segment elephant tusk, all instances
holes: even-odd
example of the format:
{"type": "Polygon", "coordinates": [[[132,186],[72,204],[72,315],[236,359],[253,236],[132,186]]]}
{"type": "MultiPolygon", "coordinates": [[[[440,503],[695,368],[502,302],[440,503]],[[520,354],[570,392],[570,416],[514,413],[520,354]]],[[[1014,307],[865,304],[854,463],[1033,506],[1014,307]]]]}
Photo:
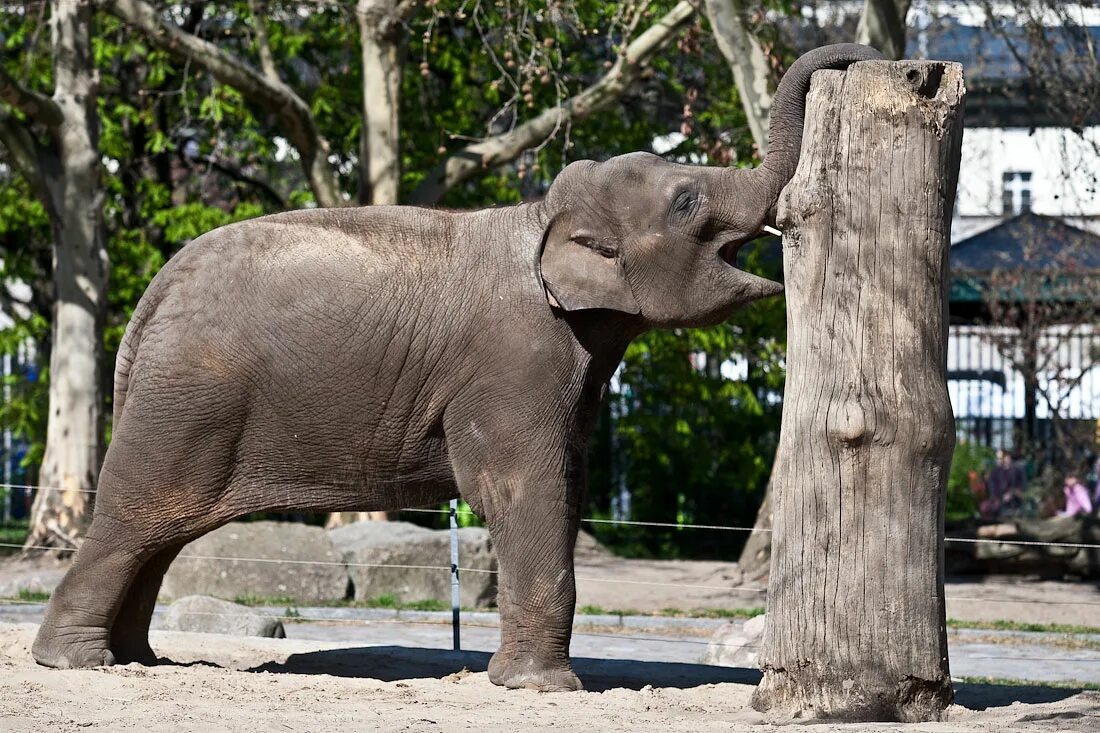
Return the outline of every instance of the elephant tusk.
{"type": "Polygon", "coordinates": [[[782,236],[782,232],[774,227],[767,225],[762,228],[764,232],[777,236],[782,236]]]}

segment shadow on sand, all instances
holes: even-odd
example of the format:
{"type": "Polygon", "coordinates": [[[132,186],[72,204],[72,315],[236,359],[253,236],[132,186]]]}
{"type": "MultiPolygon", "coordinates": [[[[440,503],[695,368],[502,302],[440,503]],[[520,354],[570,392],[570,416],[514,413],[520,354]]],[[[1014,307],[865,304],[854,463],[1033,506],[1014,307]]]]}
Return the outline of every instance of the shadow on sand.
{"type": "MultiPolygon", "coordinates": [[[[306,674],[325,674],[343,677],[357,677],[391,681],[419,678],[442,678],[465,669],[474,672],[485,672],[491,655],[483,652],[456,652],[447,650],[391,646],[379,646],[317,651],[290,655],[284,663],[269,663],[247,670],[255,672],[306,674]]],[[[627,660],[615,660],[573,657],[573,666],[587,690],[597,692],[619,688],[638,690],[647,685],[685,689],[708,684],[723,683],[757,684],[762,676],[758,670],[682,663],[627,660]]]]}
{"type": "MultiPolygon", "coordinates": [[[[448,650],[397,646],[391,645],[315,651],[290,655],[284,663],[271,662],[246,671],[299,674],[324,674],[342,677],[374,679],[387,682],[421,678],[441,679],[464,669],[474,672],[485,672],[491,655],[483,652],[456,652],[448,650]]],[[[588,691],[599,692],[614,689],[639,690],[647,685],[655,687],[687,689],[709,684],[728,683],[757,685],[762,676],[758,670],[682,663],[573,657],[573,666],[588,691]]],[[[1034,704],[1058,702],[1082,692],[1081,688],[1031,685],[960,683],[956,685],[956,703],[972,710],[982,710],[1010,705],[1015,702],[1034,704]]]]}
{"type": "Polygon", "coordinates": [[[955,703],[972,710],[985,710],[991,708],[1008,706],[1016,702],[1031,704],[1051,703],[1064,700],[1085,691],[1083,688],[1045,686],[1041,684],[1003,684],[957,683],[955,687],[955,703]]]}

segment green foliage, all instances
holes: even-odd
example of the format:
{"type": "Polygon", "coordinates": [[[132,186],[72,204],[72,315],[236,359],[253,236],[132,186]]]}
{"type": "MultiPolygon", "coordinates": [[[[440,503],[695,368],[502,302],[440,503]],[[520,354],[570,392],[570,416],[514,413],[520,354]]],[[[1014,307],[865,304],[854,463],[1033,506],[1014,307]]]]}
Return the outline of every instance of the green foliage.
{"type": "Polygon", "coordinates": [[[675,608],[666,608],[656,612],[645,612],[633,610],[605,609],[597,605],[584,605],[577,608],[576,614],[583,616],[599,615],[624,616],[649,616],[679,618],[747,619],[765,614],[765,607],[733,608],[697,608],[688,610],[675,608]]]}
{"type": "MultiPolygon", "coordinates": [[[[620,391],[610,396],[591,453],[589,511],[601,518],[614,517],[620,486],[630,491],[630,520],[688,524],[751,525],[767,483],[778,438],[783,369],[785,315],[781,298],[752,305],[722,325],[707,329],[650,332],[629,346],[619,374],[620,391]],[[730,360],[738,360],[740,375],[724,376],[720,364],[730,360]]],[[[602,542],[623,555],[650,557],[701,557],[735,559],[744,541],[744,533],[706,530],[600,525],[591,528],[602,542]]],[[[778,266],[765,247],[755,247],[745,267],[769,277],[778,277],[778,266]]]]}
{"type": "Polygon", "coordinates": [[[35,603],[45,603],[49,601],[51,593],[43,591],[35,591],[24,588],[21,588],[18,592],[18,599],[21,601],[35,603]]]}
{"type": "Polygon", "coordinates": [[[658,615],[666,617],[685,618],[745,619],[749,619],[759,616],[764,615],[766,611],[765,607],[747,607],[743,608],[697,608],[686,610],[671,608],[663,609],[658,615]]]}
{"type": "MultiPolygon", "coordinates": [[[[105,163],[103,223],[111,271],[103,340],[106,378],[134,306],[160,267],[187,242],[213,228],[287,207],[310,207],[314,202],[282,123],[197,67],[158,50],[107,12],[98,12],[93,49],[99,79],[100,151],[105,163]]],[[[613,398],[593,447],[589,515],[611,517],[619,486],[630,488],[632,518],[662,521],[750,523],[768,474],[776,440],[783,353],[783,306],[776,300],[755,306],[713,330],[648,334],[629,348],[619,379],[623,391],[613,398]],[[748,364],[743,377],[728,379],[713,367],[731,357],[748,364]],[[699,370],[688,360],[703,353],[711,368],[699,370]]],[[[522,123],[602,78],[622,46],[675,4],[675,0],[650,2],[638,26],[631,27],[628,4],[582,0],[515,3],[444,0],[427,5],[408,22],[401,106],[402,194],[408,195],[433,167],[468,143],[522,123]]],[[[699,13],[699,19],[658,56],[618,105],[585,119],[578,119],[514,161],[453,189],[443,203],[459,207],[494,206],[538,197],[569,161],[652,148],[655,139],[682,140],[666,155],[675,160],[744,165],[752,159],[752,144],[729,71],[699,13]]],[[[300,14],[298,3],[264,3],[267,33],[281,76],[312,108],[345,192],[357,196],[362,97],[357,24],[352,3],[321,3],[300,14]]],[[[0,334],[0,350],[13,354],[26,339],[38,344],[36,380],[21,374],[8,379],[12,397],[0,414],[31,447],[26,463],[39,462],[44,442],[51,312],[51,231],[45,209],[23,177],[0,174],[0,253],[4,278],[26,281],[34,292],[26,314],[0,334]]],[[[259,69],[257,37],[249,3],[234,0],[175,6],[172,19],[259,69]]],[[[13,77],[44,93],[52,92],[52,63],[41,17],[0,11],[1,64],[13,77]]],[[[600,539],[633,555],[732,556],[744,538],[740,534],[599,527],[600,539]]],[[[758,253],[750,257],[749,269],[775,271],[775,262],[758,253]]],[[[462,513],[460,525],[481,524],[477,516],[462,513]]],[[[788,11],[786,0],[768,5],[788,11]]],[[[446,514],[420,521],[446,522],[446,514]]]]}
{"type": "Polygon", "coordinates": [[[293,606],[297,604],[297,600],[289,596],[276,596],[268,597],[252,595],[239,595],[233,598],[233,602],[238,604],[252,607],[261,606],[293,606]]]}
{"type": "Polygon", "coordinates": [[[1087,690],[1092,691],[1100,690],[1100,683],[1071,680],[1047,681],[1022,680],[1018,679],[970,676],[953,677],[953,681],[968,685],[985,685],[1034,688],[1044,688],[1072,690],[1078,692],[1087,690]]]}
{"type": "MultiPolygon", "coordinates": [[[[28,525],[26,520],[4,523],[0,524],[0,556],[11,555],[17,554],[20,551],[18,546],[21,546],[25,539],[28,529],[28,525]],[[17,547],[10,547],[6,545],[17,545],[17,547]]],[[[3,498],[3,494],[0,494],[0,502],[3,498]]]]}
{"type": "Polygon", "coordinates": [[[978,512],[978,500],[971,488],[971,474],[982,477],[993,467],[995,456],[993,449],[980,444],[960,440],[955,448],[949,473],[947,491],[946,518],[949,522],[973,518],[978,512]]]}
{"type": "Polygon", "coordinates": [[[450,604],[433,599],[427,599],[405,602],[390,594],[386,594],[375,598],[357,602],[353,604],[360,607],[418,611],[443,611],[452,609],[450,604]]]}
{"type": "Polygon", "coordinates": [[[997,630],[1042,633],[1075,634],[1085,634],[1100,635],[1100,627],[1058,623],[1032,623],[1001,619],[990,621],[947,619],[947,628],[962,629],[997,630]]]}

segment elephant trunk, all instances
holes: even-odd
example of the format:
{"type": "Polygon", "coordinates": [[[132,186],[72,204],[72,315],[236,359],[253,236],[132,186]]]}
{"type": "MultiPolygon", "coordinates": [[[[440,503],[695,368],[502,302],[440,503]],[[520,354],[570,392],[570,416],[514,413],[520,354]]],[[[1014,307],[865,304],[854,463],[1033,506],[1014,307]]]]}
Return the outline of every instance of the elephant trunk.
{"type": "Polygon", "coordinates": [[[783,77],[775,95],[770,119],[769,148],[762,164],[753,172],[769,204],[766,222],[774,225],[775,207],[781,191],[793,177],[799,161],[802,140],[806,98],[812,75],[816,70],[829,69],[841,70],[858,61],[883,59],[883,55],[871,47],[857,44],[835,44],[811,50],[795,61],[783,77]]]}

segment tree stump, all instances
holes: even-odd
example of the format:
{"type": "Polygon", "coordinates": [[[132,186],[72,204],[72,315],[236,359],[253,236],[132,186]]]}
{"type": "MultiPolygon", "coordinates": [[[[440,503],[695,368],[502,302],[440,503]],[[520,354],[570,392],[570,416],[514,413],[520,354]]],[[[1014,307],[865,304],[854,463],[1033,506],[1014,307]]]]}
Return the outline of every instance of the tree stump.
{"type": "Polygon", "coordinates": [[[901,721],[938,720],[953,697],[948,668],[943,581],[943,529],[947,474],[954,445],[954,423],[946,385],[947,297],[949,234],[959,166],[964,91],[961,66],[941,61],[859,62],[845,72],[818,71],[809,92],[800,165],[779,202],[788,308],[788,368],[780,442],[774,472],[774,524],[766,635],[760,659],[764,677],[753,698],[754,708],[782,715],[901,721]]]}

